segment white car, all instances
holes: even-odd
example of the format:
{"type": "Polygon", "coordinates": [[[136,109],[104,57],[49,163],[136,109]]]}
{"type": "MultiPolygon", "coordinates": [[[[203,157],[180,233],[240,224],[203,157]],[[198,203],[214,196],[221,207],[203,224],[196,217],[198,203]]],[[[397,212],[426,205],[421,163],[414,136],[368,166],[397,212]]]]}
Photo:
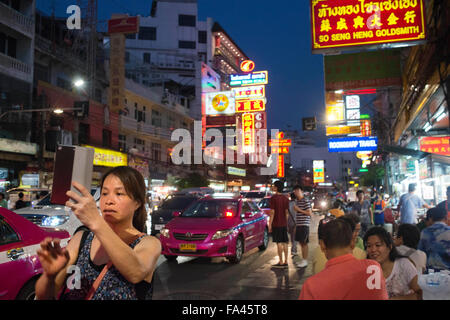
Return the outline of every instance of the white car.
{"type": "MultiPolygon", "coordinates": [[[[42,227],[46,227],[65,230],[72,236],[73,234],[82,224],[69,208],[63,205],[52,204],[50,201],[51,199],[51,194],[49,194],[32,207],[27,207],[13,211],[18,214],[37,225],[42,227]]],[[[99,205],[98,201],[100,197],[100,188],[91,188],[91,193],[97,203],[97,208],[99,205]]]]}

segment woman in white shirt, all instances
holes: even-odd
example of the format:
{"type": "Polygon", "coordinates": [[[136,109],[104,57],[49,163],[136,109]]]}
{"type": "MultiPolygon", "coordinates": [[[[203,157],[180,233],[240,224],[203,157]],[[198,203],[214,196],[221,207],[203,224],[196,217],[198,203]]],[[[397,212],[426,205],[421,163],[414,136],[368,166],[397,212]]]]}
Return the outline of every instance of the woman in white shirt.
{"type": "Polygon", "coordinates": [[[427,258],[426,253],[422,251],[417,249],[420,238],[420,232],[417,226],[410,224],[401,224],[398,229],[397,234],[394,238],[394,243],[399,254],[407,257],[412,261],[415,266],[417,270],[418,274],[422,274],[426,269],[426,264],[427,258]]]}
{"type": "Polygon", "coordinates": [[[421,290],[417,283],[418,279],[418,273],[413,263],[408,258],[400,256],[395,247],[389,233],[382,227],[371,227],[366,233],[364,237],[364,242],[366,249],[368,258],[376,261],[381,265],[386,283],[386,287],[390,299],[395,300],[414,300],[421,299],[421,290]]]}

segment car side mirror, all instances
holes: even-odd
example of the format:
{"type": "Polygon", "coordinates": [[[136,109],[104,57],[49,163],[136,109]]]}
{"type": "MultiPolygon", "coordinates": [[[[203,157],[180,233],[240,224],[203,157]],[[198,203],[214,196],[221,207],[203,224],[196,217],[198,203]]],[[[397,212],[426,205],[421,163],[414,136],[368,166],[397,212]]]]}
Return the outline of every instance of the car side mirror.
{"type": "Polygon", "coordinates": [[[179,217],[181,215],[181,211],[174,211],[172,214],[173,217],[179,217]]]}

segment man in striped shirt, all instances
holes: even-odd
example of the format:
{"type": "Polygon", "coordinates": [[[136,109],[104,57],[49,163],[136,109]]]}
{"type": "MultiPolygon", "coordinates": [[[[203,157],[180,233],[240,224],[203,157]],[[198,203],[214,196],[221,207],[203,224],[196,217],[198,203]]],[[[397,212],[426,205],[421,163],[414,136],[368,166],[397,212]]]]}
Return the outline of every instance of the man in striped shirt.
{"type": "Polygon", "coordinates": [[[309,230],[310,225],[311,221],[312,210],[310,202],[304,197],[303,190],[299,185],[295,186],[293,191],[297,199],[295,203],[294,208],[296,212],[296,225],[295,240],[299,242],[302,250],[302,255],[303,259],[301,261],[297,266],[301,268],[306,267],[308,264],[307,260],[308,256],[309,230]]]}

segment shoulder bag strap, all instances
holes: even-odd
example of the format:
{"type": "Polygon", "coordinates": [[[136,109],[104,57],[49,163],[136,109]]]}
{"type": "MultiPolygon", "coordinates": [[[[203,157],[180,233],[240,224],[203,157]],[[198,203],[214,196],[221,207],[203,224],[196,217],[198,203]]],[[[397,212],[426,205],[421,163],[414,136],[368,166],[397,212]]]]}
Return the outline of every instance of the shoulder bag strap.
{"type": "MultiPolygon", "coordinates": [[[[75,265],[77,264],[79,259],[80,253],[83,247],[87,237],[89,235],[89,231],[88,229],[84,229],[83,232],[82,237],[81,237],[79,246],[77,258],[74,264],[75,265]]],[[[58,294],[59,299],[61,300],[61,299],[67,291],[67,279],[68,277],[66,275],[66,279],[61,289],[58,294]]],[[[79,231],[77,230],[74,234],[75,234],[79,231]]]]}
{"type": "MultiPolygon", "coordinates": [[[[107,264],[96,279],[86,296],[85,300],[91,300],[93,296],[97,290],[101,282],[108,271],[112,266],[112,262],[110,260],[107,264]]],[[[128,242],[128,245],[132,243],[139,238],[147,234],[143,233],[140,233],[136,236],[132,238],[132,240],[128,242]]]]}

